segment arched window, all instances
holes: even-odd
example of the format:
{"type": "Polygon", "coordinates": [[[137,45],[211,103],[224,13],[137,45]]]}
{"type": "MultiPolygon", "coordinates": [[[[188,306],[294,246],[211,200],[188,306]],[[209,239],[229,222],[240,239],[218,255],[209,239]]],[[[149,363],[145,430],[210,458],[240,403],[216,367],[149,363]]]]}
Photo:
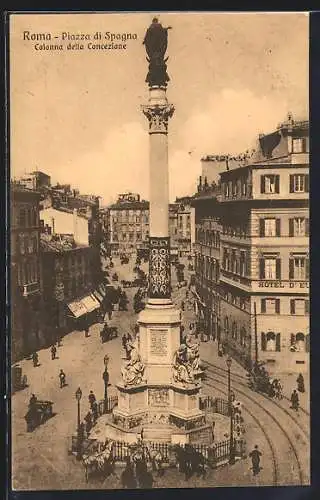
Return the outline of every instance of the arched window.
{"type": "Polygon", "coordinates": [[[235,340],[237,340],[237,325],[235,321],[232,324],[232,338],[235,340]]]}
{"type": "Polygon", "coordinates": [[[244,327],[242,327],[240,331],[240,345],[244,347],[246,346],[246,331],[244,327]]]}
{"type": "Polygon", "coordinates": [[[280,351],[280,333],[276,333],[269,331],[269,332],[261,334],[261,349],[264,351],[274,352],[275,351],[280,351]]]}
{"type": "Polygon", "coordinates": [[[298,351],[301,352],[305,352],[305,336],[302,332],[298,332],[296,335],[296,346],[298,351]]]}
{"type": "Polygon", "coordinates": [[[228,317],[225,317],[224,322],[224,327],[226,336],[227,335],[229,334],[229,322],[228,317]]]}

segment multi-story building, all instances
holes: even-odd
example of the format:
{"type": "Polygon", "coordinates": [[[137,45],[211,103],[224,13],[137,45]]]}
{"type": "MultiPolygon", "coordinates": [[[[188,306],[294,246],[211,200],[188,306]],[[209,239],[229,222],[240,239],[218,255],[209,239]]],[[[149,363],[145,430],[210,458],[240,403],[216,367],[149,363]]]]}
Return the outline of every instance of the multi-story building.
{"type": "Polygon", "coordinates": [[[108,243],[113,253],[123,252],[127,253],[131,253],[141,246],[141,247],[147,244],[149,233],[149,201],[141,200],[139,194],[128,193],[119,195],[117,202],[109,206],[109,228],[108,235],[109,239],[108,243]]]}
{"type": "Polygon", "coordinates": [[[34,190],[30,190],[18,183],[11,183],[10,195],[11,199],[11,223],[10,227],[11,237],[11,331],[11,352],[13,361],[32,352],[42,344],[41,311],[41,282],[39,260],[39,240],[40,236],[39,205],[40,194],[34,190]]]}
{"type": "Polygon", "coordinates": [[[200,308],[203,301],[203,310],[212,312],[212,301],[218,301],[217,324],[219,328],[219,335],[233,356],[246,365],[257,359],[265,361],[270,372],[285,372],[304,371],[308,364],[309,340],[309,130],[308,121],[295,122],[291,117],[270,134],[259,136],[258,146],[251,159],[235,168],[220,172],[220,183],[214,192],[200,192],[196,200],[197,250],[196,269],[200,308]],[[214,284],[210,278],[214,248],[215,232],[219,233],[220,247],[219,271],[214,284]]]}
{"type": "Polygon", "coordinates": [[[28,189],[35,190],[40,190],[43,188],[50,188],[51,184],[51,177],[43,172],[39,171],[34,171],[24,175],[19,179],[19,183],[21,184],[28,189]]]}
{"type": "Polygon", "coordinates": [[[183,197],[181,198],[177,198],[174,204],[177,208],[176,214],[177,216],[177,223],[175,229],[177,230],[175,235],[171,235],[172,241],[175,241],[178,247],[179,251],[179,256],[184,257],[192,254],[195,240],[195,209],[191,204],[193,197],[183,197]]]}
{"type": "Polygon", "coordinates": [[[92,316],[99,308],[104,296],[102,291],[96,288],[91,263],[93,249],[88,245],[76,243],[73,235],[52,234],[51,228],[46,225],[41,236],[41,253],[42,273],[43,305],[46,311],[45,326],[48,338],[53,342],[64,333],[71,329],[83,327],[83,320],[90,322],[92,316]]]}

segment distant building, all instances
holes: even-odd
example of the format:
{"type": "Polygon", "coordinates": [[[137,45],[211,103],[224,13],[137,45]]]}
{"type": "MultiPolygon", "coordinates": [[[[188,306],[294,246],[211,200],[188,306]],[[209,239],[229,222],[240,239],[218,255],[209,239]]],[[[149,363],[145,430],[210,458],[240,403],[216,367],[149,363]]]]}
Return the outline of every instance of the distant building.
{"type": "Polygon", "coordinates": [[[18,183],[11,183],[10,189],[11,205],[11,223],[10,227],[11,245],[11,343],[12,361],[14,361],[38,348],[43,342],[41,322],[41,281],[39,261],[39,240],[40,236],[39,205],[40,194],[34,190],[30,190],[18,183]]]}
{"type": "Polygon", "coordinates": [[[49,188],[51,184],[51,177],[48,175],[40,171],[34,171],[28,174],[24,174],[19,180],[19,183],[28,189],[35,190],[40,190],[43,188],[49,188]]]}
{"type": "MultiPolygon", "coordinates": [[[[140,194],[126,193],[128,194],[120,194],[116,203],[108,207],[107,213],[103,215],[104,221],[105,233],[107,240],[106,246],[109,246],[112,252],[131,252],[137,249],[140,250],[148,247],[149,225],[149,202],[144,200],[140,200],[140,194]]],[[[194,208],[190,205],[191,197],[184,197],[176,200],[176,202],[169,205],[169,232],[171,239],[171,250],[182,256],[189,255],[192,251],[192,246],[194,242],[195,227],[194,216],[194,208]]]]}
{"type": "Polygon", "coordinates": [[[127,193],[127,194],[119,194],[117,202],[108,207],[109,211],[108,218],[109,223],[108,238],[108,244],[112,253],[122,252],[127,253],[131,253],[137,249],[147,244],[149,233],[149,202],[144,200],[140,200],[140,194],[127,193]]]}
{"type": "Polygon", "coordinates": [[[272,133],[259,136],[255,151],[227,169],[220,170],[223,165],[212,161],[213,170],[218,170],[220,179],[214,186],[200,182],[194,202],[196,213],[196,293],[198,301],[198,318],[204,329],[226,345],[227,351],[247,367],[257,359],[266,362],[269,372],[298,372],[307,370],[309,357],[309,148],[309,123],[305,121],[294,121],[291,116],[272,133]]]}
{"type": "Polygon", "coordinates": [[[50,226],[52,234],[68,234],[73,235],[75,243],[81,245],[89,245],[89,219],[85,216],[78,213],[77,209],[72,210],[70,209],[66,209],[49,207],[40,211],[40,220],[43,221],[43,226],[50,226]]]}

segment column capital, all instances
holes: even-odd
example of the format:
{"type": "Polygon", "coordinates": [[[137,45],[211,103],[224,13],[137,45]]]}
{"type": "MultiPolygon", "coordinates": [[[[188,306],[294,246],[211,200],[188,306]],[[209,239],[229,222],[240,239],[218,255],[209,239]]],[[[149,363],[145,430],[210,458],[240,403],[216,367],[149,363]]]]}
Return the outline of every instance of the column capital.
{"type": "Polygon", "coordinates": [[[175,109],[173,104],[166,103],[162,105],[157,104],[147,105],[142,105],[142,112],[147,118],[149,122],[149,134],[160,133],[167,134],[168,130],[168,121],[173,115],[175,109]]]}

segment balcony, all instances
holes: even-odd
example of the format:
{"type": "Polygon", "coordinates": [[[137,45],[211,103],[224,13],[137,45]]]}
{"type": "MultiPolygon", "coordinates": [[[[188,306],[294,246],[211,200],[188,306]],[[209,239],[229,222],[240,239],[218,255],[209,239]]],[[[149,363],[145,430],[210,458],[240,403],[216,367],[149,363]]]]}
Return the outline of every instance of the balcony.
{"type": "Polygon", "coordinates": [[[233,273],[233,272],[222,269],[220,269],[220,281],[222,281],[230,285],[240,288],[245,291],[250,292],[251,290],[251,282],[250,278],[244,277],[233,273]]]}
{"type": "Polygon", "coordinates": [[[26,297],[39,293],[40,291],[39,283],[37,282],[33,282],[35,283],[30,283],[23,285],[23,296],[26,297]]]}

